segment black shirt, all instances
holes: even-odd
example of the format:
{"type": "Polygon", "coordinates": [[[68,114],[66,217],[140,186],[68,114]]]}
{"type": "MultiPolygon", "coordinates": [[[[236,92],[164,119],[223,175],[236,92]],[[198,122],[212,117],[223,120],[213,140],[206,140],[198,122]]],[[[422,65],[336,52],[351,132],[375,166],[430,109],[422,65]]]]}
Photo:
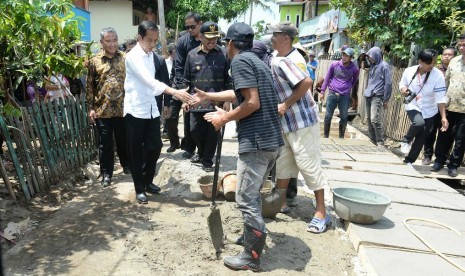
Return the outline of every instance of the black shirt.
{"type": "Polygon", "coordinates": [[[180,88],[185,88],[184,69],[187,56],[189,52],[196,47],[200,46],[200,40],[198,41],[188,33],[187,33],[178,40],[176,47],[176,55],[174,64],[175,78],[176,85],[180,88]]]}
{"type": "Polygon", "coordinates": [[[234,57],[231,63],[231,69],[235,93],[239,104],[245,100],[241,93],[241,89],[246,88],[257,88],[260,99],[260,108],[249,116],[240,120],[238,132],[239,148],[239,153],[254,152],[258,150],[277,150],[280,146],[284,145],[278,111],[278,97],[275,91],[270,68],[254,54],[246,51],[240,53],[234,57]]]}
{"type": "MultiPolygon", "coordinates": [[[[207,92],[218,92],[231,89],[231,79],[229,75],[229,63],[222,49],[218,46],[207,53],[202,50],[202,46],[199,46],[188,53],[185,64],[184,77],[190,93],[195,94],[194,87],[207,92]]],[[[190,111],[215,111],[214,103],[210,101],[205,101],[190,107],[190,111]]]]}

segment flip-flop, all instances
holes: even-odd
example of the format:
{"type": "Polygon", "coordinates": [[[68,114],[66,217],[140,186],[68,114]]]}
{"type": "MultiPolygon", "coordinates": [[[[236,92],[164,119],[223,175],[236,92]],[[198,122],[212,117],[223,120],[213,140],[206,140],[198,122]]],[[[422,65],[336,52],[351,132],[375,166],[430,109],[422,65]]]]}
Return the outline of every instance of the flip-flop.
{"type": "Polygon", "coordinates": [[[280,209],[280,213],[287,214],[291,212],[291,209],[288,207],[284,207],[286,208],[282,208],[280,209]]]}
{"type": "Polygon", "coordinates": [[[317,234],[322,233],[326,230],[326,226],[330,223],[330,218],[329,214],[327,214],[325,219],[316,218],[314,217],[308,225],[306,230],[309,232],[317,234]]]}

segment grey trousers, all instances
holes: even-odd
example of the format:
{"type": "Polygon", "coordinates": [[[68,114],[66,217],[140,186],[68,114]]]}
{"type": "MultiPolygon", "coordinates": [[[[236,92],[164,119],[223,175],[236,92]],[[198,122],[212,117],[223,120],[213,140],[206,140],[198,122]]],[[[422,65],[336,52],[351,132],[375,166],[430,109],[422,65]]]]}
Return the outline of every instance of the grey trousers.
{"type": "Polygon", "coordinates": [[[259,150],[255,152],[240,153],[237,163],[237,174],[236,201],[239,209],[242,213],[245,224],[253,228],[263,232],[265,231],[265,223],[262,216],[262,204],[260,191],[272,168],[278,156],[279,150],[269,151],[259,150]]]}
{"type": "Polygon", "coordinates": [[[366,104],[367,122],[369,134],[369,137],[373,143],[378,144],[384,144],[383,116],[383,95],[375,95],[371,97],[366,97],[366,104]]]}

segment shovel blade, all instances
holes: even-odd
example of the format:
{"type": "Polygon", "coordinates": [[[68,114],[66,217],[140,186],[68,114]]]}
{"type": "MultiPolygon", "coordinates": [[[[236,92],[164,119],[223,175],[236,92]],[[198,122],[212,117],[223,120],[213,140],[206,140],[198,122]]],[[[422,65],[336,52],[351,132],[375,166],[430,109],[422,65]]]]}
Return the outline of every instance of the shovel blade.
{"type": "Polygon", "coordinates": [[[214,247],[217,253],[219,253],[223,250],[221,250],[224,246],[224,234],[222,225],[221,216],[219,208],[217,208],[215,204],[211,208],[211,212],[208,217],[207,220],[208,225],[211,238],[214,247]]]}

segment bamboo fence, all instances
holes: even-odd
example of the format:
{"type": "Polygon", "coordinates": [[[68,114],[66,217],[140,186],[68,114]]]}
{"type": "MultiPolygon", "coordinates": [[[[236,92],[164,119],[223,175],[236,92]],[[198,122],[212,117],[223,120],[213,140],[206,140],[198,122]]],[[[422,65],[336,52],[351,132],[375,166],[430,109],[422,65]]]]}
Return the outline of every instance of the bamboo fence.
{"type": "Polygon", "coordinates": [[[0,117],[0,129],[4,136],[15,171],[14,179],[11,179],[1,166],[3,180],[13,198],[16,199],[16,191],[21,191],[27,201],[36,194],[47,190],[52,185],[66,178],[67,174],[83,166],[95,158],[97,151],[94,131],[88,120],[84,93],[75,98],[69,97],[64,100],[45,103],[35,103],[30,107],[21,107],[21,117],[0,117]]]}

